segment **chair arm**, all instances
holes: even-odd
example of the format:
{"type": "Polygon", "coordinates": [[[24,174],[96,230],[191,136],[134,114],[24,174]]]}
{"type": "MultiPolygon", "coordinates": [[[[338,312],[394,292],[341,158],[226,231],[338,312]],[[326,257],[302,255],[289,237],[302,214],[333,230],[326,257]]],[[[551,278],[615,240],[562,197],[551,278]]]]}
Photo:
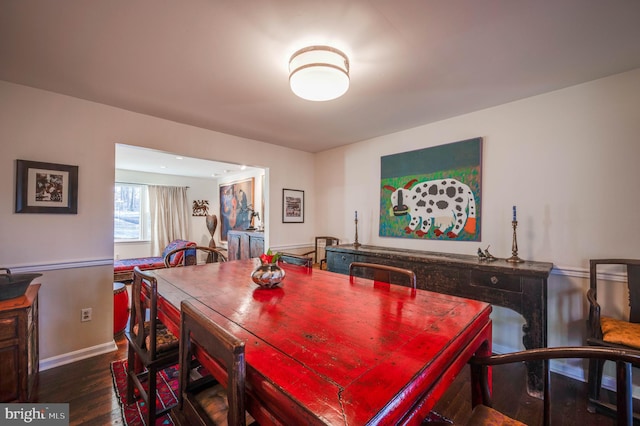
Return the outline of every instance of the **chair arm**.
{"type": "Polygon", "coordinates": [[[587,299],[589,303],[589,317],[587,321],[587,326],[589,337],[595,338],[601,340],[603,335],[600,323],[601,315],[601,308],[597,301],[596,296],[596,291],[593,289],[589,289],[587,292],[587,299]]]}
{"type": "Polygon", "coordinates": [[[636,367],[640,367],[640,350],[602,347],[578,346],[568,346],[565,347],[539,348],[504,354],[493,355],[485,357],[473,356],[469,362],[472,365],[482,365],[493,366],[518,362],[539,361],[557,359],[600,359],[616,361],[628,362],[636,367]]]}
{"type": "Polygon", "coordinates": [[[587,299],[590,305],[593,306],[599,306],[598,301],[597,303],[596,293],[594,289],[589,289],[587,292],[587,299]]]}

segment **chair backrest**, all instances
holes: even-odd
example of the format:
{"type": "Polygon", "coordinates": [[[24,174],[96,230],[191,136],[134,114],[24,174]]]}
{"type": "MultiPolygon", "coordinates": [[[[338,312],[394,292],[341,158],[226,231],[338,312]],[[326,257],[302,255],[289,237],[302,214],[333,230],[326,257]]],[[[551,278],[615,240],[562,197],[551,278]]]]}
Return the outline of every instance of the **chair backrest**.
{"type": "Polygon", "coordinates": [[[190,373],[191,360],[194,354],[194,345],[197,345],[198,351],[203,350],[209,359],[214,361],[219,368],[226,374],[226,382],[220,377],[216,377],[217,381],[225,387],[228,401],[228,410],[227,419],[229,425],[245,425],[245,380],[246,376],[245,353],[245,343],[215,322],[205,316],[188,301],[182,301],[181,306],[180,367],[179,371],[180,397],[184,408],[184,399],[192,399],[191,391],[200,390],[197,386],[192,386],[192,379],[190,373]]]}
{"type": "Polygon", "coordinates": [[[216,248],[204,246],[188,246],[177,248],[167,253],[164,258],[165,267],[187,266],[196,265],[198,262],[198,253],[203,253],[207,254],[205,263],[227,262],[227,258],[221,250],[216,248]],[[184,253],[179,262],[172,261],[172,256],[178,253],[184,253]]]}
{"type": "Polygon", "coordinates": [[[338,238],[329,236],[316,236],[315,239],[315,246],[314,263],[318,263],[318,258],[319,250],[322,249],[323,251],[321,258],[321,260],[326,260],[326,255],[324,252],[324,248],[328,246],[339,245],[340,241],[338,238]]]}
{"type": "Polygon", "coordinates": [[[139,348],[145,348],[149,356],[150,360],[156,359],[157,347],[157,338],[156,333],[158,328],[157,309],[157,282],[155,277],[142,271],[136,266],[133,271],[132,293],[132,297],[129,327],[129,334],[131,338],[139,348]],[[149,323],[148,327],[145,327],[145,322],[149,323]]]}
{"type": "Polygon", "coordinates": [[[630,308],[629,321],[633,323],[640,323],[640,259],[590,259],[590,289],[588,294],[595,300],[597,300],[598,270],[598,266],[617,265],[621,265],[626,268],[627,278],[627,283],[629,294],[629,304],[630,308]]]}
{"type": "Polygon", "coordinates": [[[633,425],[633,414],[631,380],[631,366],[640,367],[640,351],[617,349],[612,348],[580,346],[581,347],[563,347],[535,349],[512,353],[485,357],[473,357],[470,361],[473,374],[477,374],[481,381],[483,405],[491,407],[492,405],[489,382],[488,367],[504,364],[528,361],[543,361],[543,370],[544,426],[550,425],[550,402],[551,386],[549,360],[556,359],[596,359],[607,360],[616,362],[617,412],[617,425],[633,425]]]}
{"type": "Polygon", "coordinates": [[[279,260],[283,263],[306,267],[307,268],[312,268],[313,257],[296,255],[295,254],[281,253],[279,260]]]}
{"type": "Polygon", "coordinates": [[[350,280],[355,276],[360,276],[378,281],[395,284],[404,284],[402,278],[405,277],[404,281],[408,281],[408,286],[415,290],[417,288],[415,272],[411,270],[387,265],[361,262],[351,262],[349,269],[350,280]],[[357,274],[357,270],[361,270],[362,274],[357,274]]]}
{"type": "MultiPolygon", "coordinates": [[[[187,247],[191,247],[196,246],[197,243],[181,239],[177,239],[172,241],[166,246],[161,254],[161,256],[164,260],[168,254],[178,248],[187,247]]],[[[176,251],[173,255],[169,256],[170,264],[174,265],[182,262],[183,251],[176,251]]]]}

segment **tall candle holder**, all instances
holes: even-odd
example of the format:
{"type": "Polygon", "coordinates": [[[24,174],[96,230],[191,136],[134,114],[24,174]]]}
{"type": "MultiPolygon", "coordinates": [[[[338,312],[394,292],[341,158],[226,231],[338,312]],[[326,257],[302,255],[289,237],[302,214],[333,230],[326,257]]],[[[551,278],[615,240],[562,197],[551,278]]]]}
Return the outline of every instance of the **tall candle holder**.
{"type": "MultiPolygon", "coordinates": [[[[521,259],[518,256],[517,233],[516,235],[517,221],[518,220],[514,220],[512,221],[513,231],[512,251],[512,255],[511,257],[506,259],[507,262],[514,263],[521,263],[525,261],[521,259]]],[[[514,208],[514,216],[515,214],[515,206],[514,208]]]]}
{"type": "Polygon", "coordinates": [[[357,250],[361,245],[358,241],[358,223],[357,214],[356,212],[355,223],[355,240],[353,245],[357,250]]]}

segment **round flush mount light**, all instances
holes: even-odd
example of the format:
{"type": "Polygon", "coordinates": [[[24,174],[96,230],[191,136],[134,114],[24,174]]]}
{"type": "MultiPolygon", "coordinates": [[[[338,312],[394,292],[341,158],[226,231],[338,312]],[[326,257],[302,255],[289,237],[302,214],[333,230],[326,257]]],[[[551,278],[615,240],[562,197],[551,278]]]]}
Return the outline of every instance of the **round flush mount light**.
{"type": "Polygon", "coordinates": [[[304,99],[314,101],[326,101],[335,99],[343,95],[349,89],[349,61],[346,55],[340,50],[327,46],[311,46],[299,50],[292,55],[289,62],[289,79],[291,90],[298,96],[304,99]]]}

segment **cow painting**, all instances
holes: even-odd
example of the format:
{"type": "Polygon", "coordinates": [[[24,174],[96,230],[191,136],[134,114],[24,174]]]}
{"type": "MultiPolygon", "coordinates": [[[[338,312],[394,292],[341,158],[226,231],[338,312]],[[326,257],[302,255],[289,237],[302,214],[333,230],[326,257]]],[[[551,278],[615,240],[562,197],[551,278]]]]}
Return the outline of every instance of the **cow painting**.
{"type": "Polygon", "coordinates": [[[389,185],[384,185],[384,189],[391,191],[390,199],[392,207],[390,214],[396,217],[410,215],[410,224],[404,229],[407,234],[414,232],[420,237],[426,235],[433,225],[435,235],[439,237],[445,233],[450,238],[457,238],[463,228],[467,233],[476,234],[476,203],[474,195],[469,186],[453,178],[418,182],[415,178],[401,188],[395,188],[389,185]]]}

